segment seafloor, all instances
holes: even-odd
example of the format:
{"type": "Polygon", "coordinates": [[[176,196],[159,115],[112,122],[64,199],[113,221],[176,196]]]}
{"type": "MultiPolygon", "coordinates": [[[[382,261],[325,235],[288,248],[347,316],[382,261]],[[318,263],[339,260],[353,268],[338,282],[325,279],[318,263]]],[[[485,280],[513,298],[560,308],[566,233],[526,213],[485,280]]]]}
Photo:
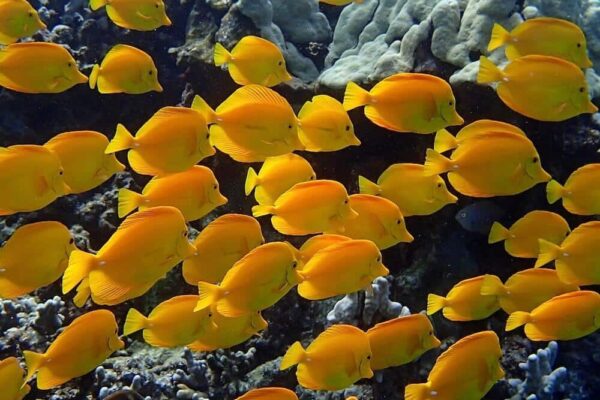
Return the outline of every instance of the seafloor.
{"type": "MultiPolygon", "coordinates": [[[[253,20],[242,13],[249,1],[215,0],[165,1],[173,25],[150,33],[123,30],[108,21],[103,11],[91,13],[82,0],[37,0],[33,2],[49,29],[34,35],[34,39],[69,45],[85,73],[117,42],[141,47],[155,58],[164,92],[141,95],[101,95],[82,85],[59,95],[27,95],[0,90],[0,146],[27,143],[42,144],[60,131],[94,129],[111,137],[118,122],[134,130],[162,106],[188,104],[197,93],[215,107],[237,88],[227,73],[210,64],[215,40],[229,47],[246,34],[273,34],[275,27],[296,50],[285,55],[297,60],[289,63],[293,74],[299,77],[305,64],[304,77],[275,88],[288,99],[296,111],[318,91],[342,99],[343,89],[334,83],[345,71],[340,67],[334,80],[316,78],[332,61],[328,49],[341,40],[337,26],[342,8],[320,5],[322,13],[305,16],[306,0],[253,0],[256,7],[268,7],[253,20]],[[275,16],[269,21],[268,5],[275,16]]],[[[263,386],[283,386],[295,389],[302,399],[342,399],[353,393],[361,399],[402,399],[406,383],[423,382],[440,350],[431,351],[412,364],[386,370],[342,392],[307,392],[298,386],[293,371],[278,371],[278,362],[289,345],[297,340],[308,342],[332,323],[327,317],[337,300],[308,302],[292,291],[283,300],[263,313],[270,326],[262,335],[232,349],[207,353],[191,353],[183,349],[157,349],[146,345],[138,334],[125,338],[126,348],[114,354],[94,372],[47,392],[33,388],[27,399],[100,399],[120,388],[129,386],[148,399],[232,399],[251,388],[263,386]]],[[[482,231],[493,217],[509,225],[530,210],[545,209],[561,213],[573,227],[589,219],[571,216],[559,205],[548,206],[542,184],[520,195],[483,201],[461,196],[459,202],[427,217],[408,217],[406,225],[415,238],[414,243],[398,245],[384,251],[384,262],[391,272],[389,298],[416,312],[425,309],[427,293],[446,293],[457,281],[485,273],[497,274],[503,280],[515,272],[532,266],[532,260],[511,258],[500,245],[490,246],[482,231]],[[454,217],[466,206],[473,204],[458,217],[454,217]]],[[[550,369],[530,378],[529,385],[509,385],[508,379],[525,379],[525,371],[518,366],[533,352],[547,345],[526,341],[521,331],[504,333],[505,314],[501,311],[485,321],[453,323],[436,314],[432,320],[444,349],[458,338],[480,330],[493,329],[501,338],[507,377],[496,385],[485,399],[600,399],[600,331],[580,340],[559,343],[558,357],[544,369],[563,367],[568,371],[559,381],[548,384],[550,369]]],[[[459,80],[452,80],[459,112],[468,123],[484,117],[507,121],[524,129],[537,147],[546,170],[561,183],[576,167],[599,160],[600,128],[588,114],[562,123],[536,122],[509,111],[490,88],[459,80]]],[[[372,125],[359,110],[350,113],[362,145],[333,153],[302,153],[312,164],[318,177],[340,180],[351,193],[357,193],[358,174],[375,180],[388,165],[399,162],[423,163],[425,150],[433,144],[433,135],[395,134],[372,125]]],[[[6,240],[16,227],[32,221],[59,220],[71,228],[81,249],[97,250],[117,227],[116,190],[122,186],[140,190],[148,179],[125,171],[90,193],[63,197],[41,211],[1,218],[0,240],[6,240]]],[[[64,325],[95,306],[89,303],[82,309],[75,308],[70,295],[62,296],[59,282],[13,301],[3,301],[0,311],[0,357],[21,356],[23,350],[44,351],[64,325]]],[[[407,1],[366,0],[365,6],[372,7],[374,19],[378,9],[388,7],[387,21],[399,15],[415,25],[426,22],[435,4],[448,3],[460,13],[446,18],[458,18],[459,36],[460,21],[481,10],[484,25],[496,11],[508,19],[523,11],[562,16],[575,20],[600,8],[594,1],[529,1],[439,0],[407,1]]],[[[229,203],[192,225],[197,231],[217,216],[229,212],[249,214],[253,202],[242,193],[248,165],[236,163],[223,153],[202,162],[214,170],[229,203]]],[[[196,293],[198,289],[185,283],[178,267],[142,297],[111,308],[121,327],[130,306],[147,313],[160,302],[175,295],[196,293]]],[[[411,54],[412,69],[448,78],[467,63],[437,57],[435,39],[429,32],[411,54]]],[[[389,317],[360,294],[354,307],[336,319],[366,328],[389,317]]],[[[282,239],[266,219],[260,220],[267,240],[282,239]]],[[[479,52],[474,44],[466,53],[472,62],[478,59],[479,52]]],[[[298,246],[305,239],[285,237],[298,246]]],[[[384,25],[376,33],[392,35],[384,25]]],[[[377,77],[364,75],[363,84],[377,77]]],[[[594,52],[600,44],[589,39],[594,52]]],[[[399,41],[407,32],[395,32],[399,41]]]]}

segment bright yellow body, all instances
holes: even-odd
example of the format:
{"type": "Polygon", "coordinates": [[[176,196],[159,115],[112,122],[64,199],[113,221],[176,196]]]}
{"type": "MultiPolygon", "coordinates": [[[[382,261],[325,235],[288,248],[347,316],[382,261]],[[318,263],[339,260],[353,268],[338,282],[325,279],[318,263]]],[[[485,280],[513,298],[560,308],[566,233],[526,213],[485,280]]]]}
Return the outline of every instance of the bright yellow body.
{"type": "Polygon", "coordinates": [[[64,170],[64,180],[70,188],[70,194],[76,194],[88,191],[102,184],[116,173],[125,170],[125,166],[119,162],[113,154],[104,154],[109,141],[103,134],[93,131],[75,131],[62,133],[53,137],[43,145],[57,155],[64,170]]]}
{"type": "Polygon", "coordinates": [[[588,335],[600,328],[600,294],[593,291],[576,291],[557,296],[543,303],[530,312],[516,312],[511,314],[507,322],[506,330],[511,330],[521,325],[525,324],[525,334],[530,340],[537,341],[564,340],[574,340],[588,335]]]}
{"type": "Polygon", "coordinates": [[[0,393],[0,400],[22,400],[30,391],[30,387],[24,379],[25,371],[21,367],[17,358],[13,357],[9,357],[0,361],[0,386],[2,389],[2,393],[0,393]]]}
{"type": "Polygon", "coordinates": [[[350,81],[344,99],[344,108],[348,110],[364,105],[367,118],[377,125],[396,132],[411,132],[423,134],[430,134],[448,126],[457,125],[462,125],[464,121],[457,113],[455,107],[455,99],[450,86],[445,80],[432,75],[416,73],[401,73],[391,76],[377,83],[368,93],[350,81]]]}
{"type": "Polygon", "coordinates": [[[264,388],[254,389],[239,397],[235,400],[298,400],[296,393],[286,388],[272,387],[266,387],[264,388]]]}
{"type": "Polygon", "coordinates": [[[25,0],[14,0],[10,1],[0,1],[0,44],[5,45],[12,44],[21,38],[30,36],[41,29],[45,29],[46,25],[42,22],[36,10],[25,0]]]}
{"type": "Polygon", "coordinates": [[[497,381],[506,375],[500,365],[500,360],[502,353],[498,337],[493,331],[483,331],[468,336],[461,339],[440,355],[429,375],[427,383],[423,384],[412,384],[407,386],[405,390],[405,399],[410,400],[428,400],[433,398],[437,400],[481,400],[497,381]]]}
{"type": "Polygon", "coordinates": [[[29,212],[41,209],[51,203],[56,199],[68,193],[70,189],[65,183],[63,177],[64,172],[60,164],[59,158],[49,150],[42,146],[32,145],[16,145],[6,148],[0,148],[0,215],[8,215],[20,212],[29,212]]]}
{"type": "Polygon", "coordinates": [[[376,277],[388,275],[389,271],[382,263],[382,257],[380,251],[374,243],[368,240],[350,240],[334,244],[317,252],[300,271],[304,279],[298,286],[298,293],[303,297],[310,300],[319,300],[339,295],[352,293],[367,288],[376,277]]]}
{"type": "Polygon", "coordinates": [[[434,335],[433,327],[428,317],[422,314],[412,314],[414,315],[403,316],[384,322],[377,324],[366,332],[368,336],[372,353],[371,366],[372,370],[379,370],[395,366],[407,364],[417,359],[424,353],[431,349],[439,347],[441,343],[434,335]]]}
{"type": "Polygon", "coordinates": [[[485,319],[497,311],[500,307],[497,295],[481,295],[481,288],[485,275],[476,277],[464,280],[456,284],[448,293],[445,298],[440,296],[430,294],[428,298],[427,314],[431,315],[442,309],[444,317],[452,321],[471,321],[485,319]]]}
{"type": "Polygon", "coordinates": [[[551,179],[550,175],[542,168],[540,157],[532,142],[524,136],[508,132],[494,132],[486,135],[473,137],[455,150],[450,159],[443,157],[430,148],[427,152],[427,160],[425,166],[426,173],[433,174],[448,171],[448,178],[452,186],[462,194],[473,197],[487,197],[515,195],[524,192],[537,184],[551,179]]]}
{"type": "Polygon", "coordinates": [[[556,244],[560,244],[570,232],[569,226],[566,220],[561,216],[552,212],[540,210],[535,210],[527,214],[518,220],[508,229],[495,222],[492,228],[488,242],[493,243],[500,240],[504,240],[504,246],[506,251],[514,257],[525,258],[537,258],[539,251],[539,245],[538,240],[543,239],[556,244]]]}
{"type": "Polygon", "coordinates": [[[386,249],[395,245],[401,242],[412,242],[414,238],[407,230],[404,219],[397,205],[391,201],[381,197],[364,194],[349,195],[350,207],[358,213],[357,217],[346,220],[342,220],[341,224],[327,233],[335,233],[343,235],[353,239],[364,239],[369,240],[376,244],[379,249],[386,249]]]}
{"type": "Polygon", "coordinates": [[[583,73],[578,66],[562,59],[548,56],[530,55],[513,60],[502,72],[483,56],[480,62],[480,71],[477,79],[479,83],[488,83],[499,82],[497,88],[497,94],[508,107],[521,114],[536,120],[553,122],[566,120],[584,113],[594,113],[599,109],[591,103],[589,98],[587,82],[583,73]]]}
{"type": "Polygon", "coordinates": [[[217,312],[227,317],[235,317],[263,310],[273,305],[298,283],[301,279],[296,270],[299,263],[297,256],[297,250],[287,243],[281,242],[271,242],[260,246],[249,252],[228,271],[219,286],[198,282],[200,299],[195,310],[200,310],[215,304],[217,312]]]}
{"type": "Polygon", "coordinates": [[[141,94],[153,91],[162,92],[163,89],[158,80],[158,72],[153,60],[150,55],[139,49],[128,45],[119,44],[115,46],[108,52],[100,65],[95,65],[90,80],[90,87],[93,89],[97,86],[99,92],[103,94],[121,93],[134,94],[141,94]]]}
{"type": "Polygon", "coordinates": [[[118,327],[114,315],[109,310],[96,310],[87,313],[77,318],[57,337],[43,355],[27,351],[24,352],[28,373],[28,379],[37,372],[37,389],[46,390],[58,386],[76,377],[84,375],[93,370],[103,362],[115,351],[123,348],[124,344],[117,335],[118,327]]]}
{"type": "Polygon", "coordinates": [[[305,350],[299,342],[294,343],[285,354],[281,364],[281,369],[286,369],[294,365],[299,364],[296,374],[299,384],[305,388],[315,390],[340,390],[350,386],[361,378],[370,378],[374,375],[370,365],[371,351],[367,334],[361,330],[351,325],[333,325],[317,337],[305,350]]]}
{"type": "Polygon", "coordinates": [[[318,95],[313,97],[311,101],[307,101],[303,106],[298,115],[299,123],[299,138],[306,151],[317,152],[326,152],[337,151],[350,146],[357,146],[361,144],[360,140],[356,137],[353,124],[342,104],[334,98],[326,95],[318,95]]]}
{"type": "Polygon", "coordinates": [[[180,210],[186,221],[194,221],[201,218],[216,208],[227,203],[227,199],[219,192],[219,184],[213,172],[208,167],[196,165],[185,171],[152,178],[145,187],[140,195],[130,191],[120,191],[119,196],[119,216],[122,217],[133,209],[137,208],[141,211],[158,206],[171,206],[180,210]]]}
{"type": "Polygon", "coordinates": [[[78,84],[87,82],[88,78],[78,70],[76,62],[68,51],[63,47],[54,43],[30,42],[12,44],[0,50],[0,86],[22,93],[61,93],[78,84]]]}
{"type": "Polygon", "coordinates": [[[316,179],[316,175],[310,163],[302,157],[293,153],[283,155],[279,156],[267,157],[257,175],[253,168],[249,168],[246,184],[246,195],[249,195],[252,190],[256,190],[254,196],[259,205],[272,205],[280,196],[297,183],[303,182],[316,179]]]}
{"type": "Polygon", "coordinates": [[[158,347],[176,347],[188,345],[208,330],[213,320],[208,309],[197,312],[193,312],[198,300],[198,295],[183,295],[173,297],[157,305],[146,318],[135,309],[130,309],[124,327],[124,335],[128,335],[136,331],[143,330],[143,336],[146,343],[158,347]]]}
{"type": "Polygon", "coordinates": [[[193,351],[213,351],[219,349],[226,349],[242,343],[246,341],[268,327],[268,322],[261,316],[260,312],[250,313],[237,317],[229,318],[223,316],[213,309],[212,312],[212,319],[214,324],[209,325],[208,329],[201,334],[194,342],[187,346],[193,351]]]}
{"type": "Polygon", "coordinates": [[[240,85],[245,85],[256,84],[271,87],[283,82],[293,79],[286,70],[286,64],[281,51],[275,44],[265,39],[254,36],[245,36],[237,43],[230,53],[220,44],[216,44],[214,57],[216,66],[226,65],[233,80],[240,85]]]}
{"type": "Polygon", "coordinates": [[[600,163],[593,163],[581,167],[572,173],[567,180],[563,187],[554,181],[549,183],[547,187],[548,201],[552,203],[562,198],[563,207],[572,214],[581,215],[595,215],[600,214],[600,184],[600,163]]]}
{"type": "Polygon", "coordinates": [[[289,235],[304,235],[324,232],[340,224],[343,219],[357,216],[356,212],[350,207],[348,194],[344,186],[337,181],[325,180],[315,180],[296,184],[276,200],[273,206],[256,206],[252,209],[254,216],[273,214],[271,220],[275,229],[281,233],[289,235]]]}
{"type": "Polygon", "coordinates": [[[161,0],[90,0],[90,6],[92,10],[97,10],[102,7],[106,6],[106,11],[109,18],[119,27],[140,31],[152,31],[162,26],[170,26],[171,22],[166,14],[164,2],[161,0]]]}
{"type": "Polygon", "coordinates": [[[472,138],[490,133],[499,132],[509,132],[518,134],[526,137],[525,132],[516,126],[505,122],[493,120],[484,119],[475,121],[468,125],[463,127],[456,135],[456,137],[452,136],[445,128],[436,133],[433,149],[441,153],[455,148],[472,138]]]}
{"type": "Polygon", "coordinates": [[[376,184],[359,175],[359,185],[361,193],[381,196],[390,200],[398,206],[403,216],[424,215],[431,215],[447,205],[457,203],[457,198],[448,191],[445,181],[439,175],[427,176],[423,165],[405,163],[390,165],[380,176],[376,184]]]}
{"type": "Polygon", "coordinates": [[[0,249],[0,264],[2,268],[0,272],[0,298],[13,298],[23,295],[50,284],[60,278],[67,266],[70,252],[76,248],[69,230],[61,223],[54,221],[47,221],[28,224],[19,227],[0,249]]]}
{"type": "Polygon", "coordinates": [[[319,251],[331,245],[339,243],[345,241],[352,240],[345,236],[333,234],[321,234],[307,239],[299,249],[302,261],[304,265],[319,251]]]}

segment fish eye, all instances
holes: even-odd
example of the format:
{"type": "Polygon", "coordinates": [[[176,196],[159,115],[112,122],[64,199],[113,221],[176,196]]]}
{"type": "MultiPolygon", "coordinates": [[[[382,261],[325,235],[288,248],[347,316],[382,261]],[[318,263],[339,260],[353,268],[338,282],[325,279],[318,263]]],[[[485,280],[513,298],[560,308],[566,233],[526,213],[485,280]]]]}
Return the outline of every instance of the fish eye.
{"type": "Polygon", "coordinates": [[[209,311],[208,316],[210,319],[213,315],[213,313],[211,312],[210,313],[209,311]]]}
{"type": "Polygon", "coordinates": [[[291,125],[290,123],[288,126],[288,129],[292,129],[293,127],[292,123],[291,125]]]}
{"type": "Polygon", "coordinates": [[[433,330],[430,330],[429,332],[429,336],[433,336],[434,333],[433,330]]]}
{"type": "Polygon", "coordinates": [[[283,61],[279,61],[278,64],[278,66],[282,66],[283,65],[283,61]]]}
{"type": "Polygon", "coordinates": [[[63,170],[59,170],[59,174],[61,177],[64,173],[64,171],[63,170]]]}
{"type": "Polygon", "coordinates": [[[148,75],[151,76],[153,75],[153,71],[151,69],[149,72],[148,70],[148,75]]]}
{"type": "Polygon", "coordinates": [[[348,125],[346,125],[345,130],[348,131],[350,130],[350,126],[348,125]]]}
{"type": "Polygon", "coordinates": [[[402,222],[402,220],[400,219],[399,220],[398,218],[397,223],[399,226],[402,222]]]}
{"type": "Polygon", "coordinates": [[[213,186],[213,189],[216,190],[218,189],[218,184],[215,183],[213,186]]]}
{"type": "Polygon", "coordinates": [[[156,7],[157,9],[161,7],[160,6],[159,3],[156,3],[155,5],[155,9],[156,7]]]}
{"type": "Polygon", "coordinates": [[[577,43],[577,47],[580,48],[582,47],[582,44],[581,43],[577,43]]]}
{"type": "Polygon", "coordinates": [[[29,12],[28,15],[29,17],[33,17],[34,15],[34,13],[33,12],[29,12]]]}
{"type": "Polygon", "coordinates": [[[308,179],[312,180],[315,180],[316,179],[316,175],[312,174],[314,175],[310,175],[312,176],[308,179]]]}
{"type": "Polygon", "coordinates": [[[69,242],[69,244],[73,244],[74,243],[74,239],[72,237],[69,242]]]}
{"type": "Polygon", "coordinates": [[[584,93],[585,91],[585,87],[580,87],[579,90],[580,93],[584,93]]]}
{"type": "Polygon", "coordinates": [[[452,101],[451,101],[448,103],[450,107],[454,106],[454,102],[452,101]]]}
{"type": "Polygon", "coordinates": [[[538,163],[539,159],[537,156],[533,158],[532,161],[534,163],[538,163]]]}
{"type": "Polygon", "coordinates": [[[349,203],[349,199],[345,199],[344,202],[344,204],[348,204],[349,203]]]}
{"type": "Polygon", "coordinates": [[[206,135],[206,139],[209,139],[210,137],[210,133],[207,133],[206,135]]]}
{"type": "Polygon", "coordinates": [[[68,62],[68,64],[67,64],[69,68],[73,67],[73,66],[72,62],[68,62]]]}
{"type": "Polygon", "coordinates": [[[298,265],[297,261],[293,261],[292,265],[292,269],[298,268],[297,267],[297,263],[298,265]]]}
{"type": "Polygon", "coordinates": [[[367,358],[367,360],[371,360],[371,355],[368,355],[367,358]]]}
{"type": "Polygon", "coordinates": [[[380,263],[382,261],[382,257],[380,253],[377,258],[377,262],[380,263]]]}
{"type": "Polygon", "coordinates": [[[183,237],[187,237],[188,236],[188,232],[186,231],[183,232],[183,237]]]}
{"type": "Polygon", "coordinates": [[[440,188],[442,188],[442,183],[440,182],[441,183],[437,183],[437,187],[440,188]]]}

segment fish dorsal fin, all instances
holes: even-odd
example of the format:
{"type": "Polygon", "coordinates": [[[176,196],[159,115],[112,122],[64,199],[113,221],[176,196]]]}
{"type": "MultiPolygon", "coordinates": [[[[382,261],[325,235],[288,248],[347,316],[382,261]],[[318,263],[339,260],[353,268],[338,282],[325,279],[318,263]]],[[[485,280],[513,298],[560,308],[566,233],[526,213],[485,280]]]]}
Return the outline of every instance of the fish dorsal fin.
{"type": "Polygon", "coordinates": [[[181,296],[176,296],[169,299],[161,303],[152,310],[148,317],[149,319],[156,315],[162,311],[176,305],[181,304],[190,303],[190,309],[193,309],[199,299],[199,295],[179,295],[181,296]]]}
{"type": "Polygon", "coordinates": [[[474,277],[463,280],[459,282],[454,286],[453,285],[453,289],[457,289],[463,286],[465,286],[478,282],[483,282],[485,275],[481,275],[481,276],[474,277]]]}
{"type": "Polygon", "coordinates": [[[107,137],[101,133],[96,131],[72,131],[70,132],[64,132],[57,135],[53,137],[44,144],[47,145],[54,145],[62,143],[71,140],[79,138],[92,138],[105,139],[107,146],[109,141],[107,137]]]}
{"type": "Polygon", "coordinates": [[[124,220],[118,228],[117,231],[124,231],[148,219],[156,218],[161,216],[170,215],[177,215],[177,213],[183,222],[183,217],[180,211],[174,207],[168,206],[159,206],[157,207],[153,207],[146,210],[140,211],[130,215],[124,220]]]}
{"type": "Polygon", "coordinates": [[[214,227],[218,227],[223,226],[234,223],[249,223],[256,224],[258,228],[260,226],[257,220],[251,216],[242,214],[230,213],[231,214],[226,214],[219,217],[212,221],[205,229],[211,226],[214,227]]]}
{"type": "Polygon", "coordinates": [[[270,105],[292,109],[286,99],[273,90],[260,85],[251,84],[238,89],[226,100],[216,110],[218,114],[225,113],[238,107],[243,104],[249,103],[270,105]]]}
{"type": "MultiPolygon", "coordinates": [[[[97,321],[99,318],[104,319],[110,319],[115,320],[114,314],[110,311],[105,309],[98,309],[100,310],[95,310],[82,315],[78,317],[74,320],[65,329],[61,334],[61,335],[68,331],[77,329],[81,325],[87,325],[91,323],[91,321],[97,321]]],[[[116,328],[116,322],[115,325],[116,328]]]]}
{"type": "Polygon", "coordinates": [[[413,172],[418,173],[416,172],[424,173],[424,166],[420,164],[408,163],[397,163],[399,164],[394,164],[388,167],[381,175],[377,181],[382,181],[386,179],[390,175],[397,172],[402,171],[413,172]]]}
{"type": "Polygon", "coordinates": [[[386,78],[380,82],[387,82],[410,81],[419,81],[434,82],[438,83],[442,82],[446,84],[448,83],[444,80],[434,75],[419,73],[400,73],[393,75],[386,78]]]}
{"type": "Polygon", "coordinates": [[[103,63],[108,61],[124,52],[132,52],[142,56],[148,57],[147,53],[135,47],[123,44],[117,44],[109,50],[109,52],[104,56],[103,63]]]}
{"type": "Polygon", "coordinates": [[[63,229],[64,231],[68,233],[68,228],[61,223],[57,221],[44,221],[40,222],[32,223],[18,227],[10,238],[16,240],[21,237],[26,238],[37,233],[37,232],[42,231],[53,228],[63,229]]]}
{"type": "Polygon", "coordinates": [[[317,105],[320,107],[327,107],[344,112],[343,105],[336,99],[330,96],[326,95],[317,95],[312,98],[312,100],[313,104],[317,105]]]}
{"type": "Polygon", "coordinates": [[[410,315],[402,316],[386,321],[377,324],[368,330],[368,332],[376,332],[387,329],[391,326],[403,324],[412,321],[416,321],[426,319],[424,320],[429,320],[426,315],[420,314],[412,314],[410,315]]]}
{"type": "Polygon", "coordinates": [[[255,389],[245,394],[236,400],[267,400],[269,399],[286,400],[298,399],[297,395],[292,391],[286,388],[276,387],[269,387],[263,388],[255,389]]]}
{"type": "Polygon", "coordinates": [[[537,17],[527,21],[526,20],[527,24],[539,24],[544,25],[549,24],[553,26],[559,25],[563,27],[576,30],[581,31],[581,28],[575,24],[569,21],[562,19],[555,18],[549,17],[537,17]]]}
{"type": "Polygon", "coordinates": [[[579,175],[580,175],[592,172],[600,172],[600,163],[591,163],[593,164],[588,164],[581,167],[574,171],[568,179],[569,180],[579,175]]]}
{"type": "Polygon", "coordinates": [[[234,49],[240,45],[248,46],[260,46],[269,45],[274,46],[278,48],[274,43],[266,39],[252,35],[248,35],[244,37],[234,46],[234,49]]]}
{"type": "Polygon", "coordinates": [[[7,152],[0,152],[0,156],[6,154],[6,155],[11,154],[25,153],[34,154],[53,154],[46,148],[42,146],[38,145],[14,145],[7,148],[7,152]]]}
{"type": "Polygon", "coordinates": [[[338,325],[333,325],[319,335],[307,349],[307,351],[311,351],[316,349],[323,345],[327,346],[328,341],[334,338],[338,338],[342,336],[366,335],[365,332],[352,325],[340,324],[338,325]]]}
{"type": "Polygon", "coordinates": [[[289,248],[285,242],[270,242],[263,245],[257,247],[251,250],[232,266],[223,279],[220,285],[222,287],[227,287],[230,282],[235,282],[239,274],[246,271],[244,267],[248,259],[256,258],[259,259],[266,259],[267,253],[272,252],[274,248],[284,246],[287,248],[289,248]]]}
{"type": "Polygon", "coordinates": [[[464,140],[472,137],[479,134],[483,129],[485,133],[490,132],[498,131],[502,132],[504,131],[514,133],[519,135],[526,136],[525,132],[518,127],[511,124],[505,122],[486,119],[482,119],[472,123],[460,130],[456,136],[456,139],[460,140],[464,140]]]}
{"type": "Polygon", "coordinates": [[[68,51],[62,46],[54,43],[46,42],[22,42],[18,43],[14,43],[4,48],[0,51],[10,53],[11,50],[30,49],[30,51],[35,51],[32,49],[50,49],[50,48],[63,50],[68,53],[68,51]]]}
{"type": "Polygon", "coordinates": [[[557,57],[541,55],[526,55],[513,60],[511,64],[519,63],[523,63],[525,67],[525,65],[530,62],[536,62],[546,64],[559,65],[574,71],[578,71],[583,78],[583,73],[579,67],[572,63],[566,60],[557,57]]]}
{"type": "Polygon", "coordinates": [[[337,185],[341,185],[338,181],[324,180],[313,180],[311,181],[301,182],[296,184],[291,188],[280,196],[276,201],[276,205],[281,204],[286,201],[290,197],[294,196],[294,193],[298,191],[308,190],[321,187],[326,186],[333,184],[337,185]]]}
{"type": "Polygon", "coordinates": [[[572,243],[576,240],[577,237],[581,235],[585,236],[590,235],[600,235],[600,221],[591,221],[582,224],[576,227],[567,237],[563,243],[563,247],[565,244],[565,242],[572,243]]]}
{"type": "Polygon", "coordinates": [[[482,331],[468,336],[461,339],[451,346],[443,353],[439,356],[429,376],[432,376],[435,370],[445,370],[445,366],[448,362],[457,352],[461,352],[467,347],[472,346],[476,342],[480,340],[493,339],[499,342],[498,335],[494,332],[489,330],[487,331],[482,331]]]}
{"type": "Polygon", "coordinates": [[[546,304],[552,302],[562,301],[563,300],[568,299],[583,298],[591,296],[596,297],[600,297],[600,295],[596,292],[588,290],[580,290],[578,291],[574,291],[565,293],[554,297],[543,304],[546,304]]]}
{"type": "Polygon", "coordinates": [[[198,114],[197,111],[191,109],[186,107],[180,107],[168,106],[160,109],[152,116],[150,120],[157,120],[179,118],[188,115],[194,115],[198,114]]]}

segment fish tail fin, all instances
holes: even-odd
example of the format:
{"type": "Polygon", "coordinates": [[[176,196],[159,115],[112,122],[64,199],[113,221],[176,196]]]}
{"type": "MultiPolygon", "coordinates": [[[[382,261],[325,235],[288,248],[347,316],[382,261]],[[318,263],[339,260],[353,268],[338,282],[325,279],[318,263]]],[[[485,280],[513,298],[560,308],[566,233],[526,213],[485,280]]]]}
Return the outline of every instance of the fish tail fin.
{"type": "Polygon", "coordinates": [[[90,2],[89,4],[91,9],[95,11],[107,5],[108,4],[108,0],[90,0],[90,2]]]}
{"type": "Polygon", "coordinates": [[[358,179],[359,191],[364,194],[378,195],[382,192],[380,186],[375,183],[364,177],[359,175],[358,179]]]}
{"type": "Polygon", "coordinates": [[[491,61],[485,56],[480,56],[480,66],[479,71],[477,77],[477,83],[491,83],[501,81],[504,77],[503,72],[491,61]]]}
{"type": "Polygon", "coordinates": [[[560,254],[560,246],[554,243],[547,241],[543,239],[538,239],[539,247],[539,254],[535,264],[535,268],[540,267],[558,258],[560,254]]]}
{"type": "Polygon", "coordinates": [[[136,209],[140,204],[143,197],[142,195],[131,190],[125,188],[121,188],[118,192],[118,215],[120,219],[124,217],[136,209]]]}
{"type": "Polygon", "coordinates": [[[284,355],[280,365],[280,370],[284,370],[289,368],[301,362],[304,358],[306,354],[305,350],[299,341],[295,341],[289,348],[284,355]]]}
{"type": "Polygon", "coordinates": [[[105,150],[105,154],[109,154],[124,150],[130,149],[134,145],[135,139],[127,129],[124,125],[118,123],[115,135],[108,145],[105,150]]]}
{"type": "Polygon", "coordinates": [[[452,161],[435,150],[431,149],[427,149],[426,154],[426,159],[424,167],[425,174],[429,176],[438,175],[442,173],[447,172],[452,169],[452,161]]]}
{"type": "Polygon", "coordinates": [[[492,30],[490,41],[488,45],[487,51],[490,52],[502,46],[508,42],[511,37],[510,32],[500,25],[495,23],[492,30]]]}
{"type": "Polygon", "coordinates": [[[70,253],[68,265],[64,273],[62,281],[62,288],[63,294],[70,292],[73,288],[87,277],[94,266],[96,259],[95,255],[77,249],[70,253]]]}
{"type": "Polygon", "coordinates": [[[410,384],[405,387],[405,392],[404,396],[406,400],[427,400],[431,397],[429,396],[430,392],[430,389],[428,381],[427,383],[414,384],[410,384]]]}
{"type": "Polygon", "coordinates": [[[217,302],[222,296],[222,292],[221,288],[217,285],[205,282],[198,282],[199,298],[195,308],[194,307],[194,312],[199,311],[208,307],[217,302]]]}
{"type": "Polygon", "coordinates": [[[506,294],[506,288],[498,277],[490,274],[486,274],[483,280],[481,285],[480,294],[484,296],[491,295],[502,295],[506,294]]]}
{"type": "Polygon", "coordinates": [[[222,45],[220,43],[216,43],[215,45],[214,52],[214,62],[216,66],[221,66],[230,62],[232,58],[232,56],[230,52],[222,45]]]}
{"type": "Polygon", "coordinates": [[[89,283],[89,279],[86,278],[81,282],[77,288],[76,294],[73,299],[75,306],[79,308],[83,307],[90,296],[91,295],[91,291],[89,283]]]}
{"type": "Polygon", "coordinates": [[[507,320],[505,328],[506,331],[511,331],[527,323],[531,322],[531,316],[529,312],[519,311],[511,313],[507,320]]]}
{"type": "Polygon", "coordinates": [[[204,118],[208,125],[216,123],[217,118],[216,113],[200,95],[196,95],[193,100],[191,107],[193,109],[200,113],[204,118]]]}
{"type": "Polygon", "coordinates": [[[97,82],[100,70],[100,66],[97,64],[95,64],[92,69],[88,82],[90,89],[95,89],[97,82]]]}
{"type": "Polygon", "coordinates": [[[563,197],[565,191],[563,186],[555,180],[552,180],[547,184],[546,189],[547,200],[549,204],[553,204],[554,203],[563,197]]]}
{"type": "Polygon", "coordinates": [[[488,239],[488,244],[491,244],[503,241],[510,237],[510,233],[509,229],[508,229],[498,222],[494,222],[491,228],[488,239]]]}
{"type": "Polygon", "coordinates": [[[254,217],[259,217],[267,215],[272,214],[275,208],[274,206],[266,205],[256,205],[252,207],[252,213],[254,217]]]}
{"type": "Polygon", "coordinates": [[[441,129],[436,133],[434,141],[434,150],[438,152],[438,153],[442,153],[456,148],[458,145],[457,139],[446,129],[441,129]]]}
{"type": "Polygon", "coordinates": [[[23,353],[27,369],[27,375],[24,381],[25,382],[29,381],[33,376],[43,365],[45,361],[45,354],[24,350],[23,353]]]}
{"type": "Polygon", "coordinates": [[[370,93],[366,90],[362,88],[354,82],[351,81],[347,84],[344,96],[343,106],[346,111],[369,104],[371,101],[371,97],[370,93]]]}
{"type": "Polygon", "coordinates": [[[429,294],[427,300],[427,315],[431,315],[434,314],[440,310],[444,307],[445,307],[447,302],[445,297],[433,294],[429,294]]]}
{"type": "Polygon", "coordinates": [[[258,176],[255,170],[251,167],[250,167],[248,171],[245,183],[245,193],[247,197],[254,189],[257,186],[258,182],[258,176]]]}
{"type": "Polygon", "coordinates": [[[131,308],[127,314],[126,319],[123,330],[123,335],[127,336],[148,327],[148,318],[134,308],[131,308]]]}

